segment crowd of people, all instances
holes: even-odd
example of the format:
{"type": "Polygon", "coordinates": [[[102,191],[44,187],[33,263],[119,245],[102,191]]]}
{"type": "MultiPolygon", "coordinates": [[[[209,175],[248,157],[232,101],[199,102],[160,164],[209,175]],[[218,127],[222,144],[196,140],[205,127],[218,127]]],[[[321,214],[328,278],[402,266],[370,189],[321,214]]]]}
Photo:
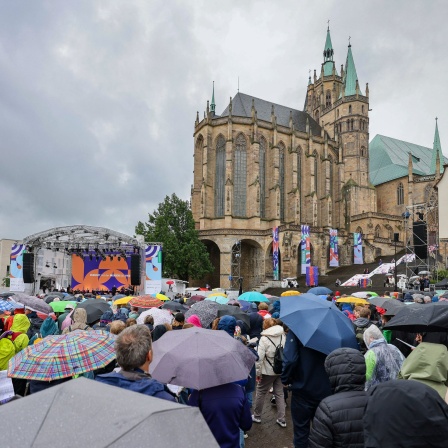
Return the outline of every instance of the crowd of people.
{"type": "MultiPolygon", "coordinates": [[[[157,323],[152,315],[141,316],[143,309],[124,304],[116,306],[112,295],[109,308],[94,323],[89,320],[86,310],[69,303],[63,311],[47,317],[19,305],[10,313],[4,313],[0,319],[0,370],[7,370],[9,361],[29,345],[34,345],[52,335],[80,332],[104,332],[115,338],[115,359],[102,368],[79,375],[102,383],[185,405],[198,407],[219,445],[228,448],[244,447],[245,439],[265,423],[263,410],[266,405],[275,406],[275,422],[281,432],[287,427],[287,403],[291,414],[294,447],[443,447],[448,439],[448,332],[413,333],[384,329],[389,319],[382,308],[369,304],[355,306],[349,302],[338,306],[352,326],[359,349],[341,347],[328,354],[309,348],[280,320],[282,300],[274,298],[268,303],[251,302],[246,308],[236,300],[229,302],[229,308],[235,306],[248,317],[241,320],[230,311],[206,324],[199,315],[172,310],[170,322],[157,323]],[[214,331],[220,330],[237,339],[252,352],[257,360],[245,377],[239,381],[201,390],[184,387],[177,387],[157,381],[150,375],[154,352],[153,343],[164,339],[166,333],[204,327],[214,331]]],[[[12,378],[15,395],[24,397],[75,379],[70,376],[52,381],[41,381],[12,378]]],[[[392,300],[420,302],[407,295],[397,295],[392,300]]],[[[326,298],[330,303],[343,296],[337,291],[326,298]]],[[[435,296],[422,300],[421,306],[439,299],[435,296]]],[[[175,303],[184,306],[181,296],[175,303]]],[[[86,300],[79,295],[78,302],[86,300]]]]}

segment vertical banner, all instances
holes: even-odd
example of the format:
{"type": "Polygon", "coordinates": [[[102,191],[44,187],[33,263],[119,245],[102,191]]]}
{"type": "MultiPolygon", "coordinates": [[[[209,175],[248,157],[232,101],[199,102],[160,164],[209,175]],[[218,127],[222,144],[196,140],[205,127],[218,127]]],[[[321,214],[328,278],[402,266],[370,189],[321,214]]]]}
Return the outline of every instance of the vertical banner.
{"type": "Polygon", "coordinates": [[[360,233],[354,233],[354,264],[363,264],[363,260],[362,241],[362,234],[360,233]]]}
{"type": "Polygon", "coordinates": [[[338,267],[339,265],[338,252],[338,233],[337,229],[330,229],[330,247],[329,266],[332,267],[338,267]]]}
{"type": "Polygon", "coordinates": [[[318,267],[316,266],[307,266],[306,269],[306,285],[309,286],[318,286],[318,267]]]}
{"type": "Polygon", "coordinates": [[[162,247],[159,245],[147,245],[145,250],[146,270],[145,294],[156,294],[162,291],[162,247]]]}
{"type": "Polygon", "coordinates": [[[25,285],[23,279],[23,253],[26,245],[20,244],[13,244],[11,248],[10,261],[10,291],[19,292],[25,292],[25,285]]]}
{"type": "Polygon", "coordinates": [[[279,280],[279,231],[278,227],[273,227],[272,231],[273,241],[273,279],[275,280],[279,280]]]}
{"type": "Polygon", "coordinates": [[[301,274],[306,274],[306,270],[307,266],[311,266],[310,247],[310,230],[308,225],[301,225],[301,274]]]}

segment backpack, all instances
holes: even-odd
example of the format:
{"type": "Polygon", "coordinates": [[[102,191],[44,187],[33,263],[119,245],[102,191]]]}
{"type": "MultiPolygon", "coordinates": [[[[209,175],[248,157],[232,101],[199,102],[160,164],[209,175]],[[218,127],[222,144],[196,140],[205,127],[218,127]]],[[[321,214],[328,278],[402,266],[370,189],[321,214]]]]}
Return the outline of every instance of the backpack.
{"type": "Polygon", "coordinates": [[[282,339],[282,335],[280,341],[280,342],[277,346],[268,336],[266,336],[269,341],[276,347],[273,360],[272,364],[266,356],[266,359],[271,366],[275,374],[280,374],[282,373],[283,365],[283,346],[281,345],[282,339]]]}
{"type": "Polygon", "coordinates": [[[370,322],[368,326],[362,327],[356,327],[355,330],[355,334],[361,353],[365,354],[367,350],[367,347],[364,341],[364,337],[363,336],[366,329],[370,327],[373,324],[370,322]]]}

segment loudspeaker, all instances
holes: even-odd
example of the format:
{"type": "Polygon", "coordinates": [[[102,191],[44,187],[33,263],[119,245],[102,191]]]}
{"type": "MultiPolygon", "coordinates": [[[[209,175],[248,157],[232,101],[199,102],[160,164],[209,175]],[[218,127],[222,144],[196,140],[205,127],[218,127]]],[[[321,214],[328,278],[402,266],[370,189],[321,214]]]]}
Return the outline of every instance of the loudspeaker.
{"type": "Polygon", "coordinates": [[[394,233],[394,237],[393,241],[395,242],[399,242],[399,233],[394,233]]]}
{"type": "Polygon", "coordinates": [[[34,253],[24,253],[23,256],[23,277],[24,283],[34,283],[34,253]]]}
{"type": "Polygon", "coordinates": [[[418,221],[413,223],[414,246],[415,256],[421,259],[426,259],[428,256],[427,251],[428,253],[427,244],[427,227],[426,222],[422,221],[418,221]]]}
{"type": "Polygon", "coordinates": [[[131,258],[131,268],[130,266],[131,271],[130,276],[131,274],[131,285],[136,286],[141,284],[141,255],[139,254],[132,254],[130,258],[131,258]]]}

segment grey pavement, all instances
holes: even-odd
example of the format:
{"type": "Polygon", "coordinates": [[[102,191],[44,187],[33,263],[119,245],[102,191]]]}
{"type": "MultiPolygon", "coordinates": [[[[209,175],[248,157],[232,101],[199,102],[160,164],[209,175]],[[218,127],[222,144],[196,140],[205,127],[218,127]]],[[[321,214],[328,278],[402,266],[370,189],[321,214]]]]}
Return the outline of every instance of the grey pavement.
{"type": "Polygon", "coordinates": [[[248,433],[248,437],[245,441],[245,448],[293,448],[293,433],[290,409],[289,405],[290,397],[288,398],[288,402],[286,410],[286,416],[287,428],[281,428],[276,422],[276,407],[271,404],[270,401],[271,394],[268,394],[263,409],[263,413],[261,418],[262,422],[260,423],[253,423],[252,428],[248,433]]]}

